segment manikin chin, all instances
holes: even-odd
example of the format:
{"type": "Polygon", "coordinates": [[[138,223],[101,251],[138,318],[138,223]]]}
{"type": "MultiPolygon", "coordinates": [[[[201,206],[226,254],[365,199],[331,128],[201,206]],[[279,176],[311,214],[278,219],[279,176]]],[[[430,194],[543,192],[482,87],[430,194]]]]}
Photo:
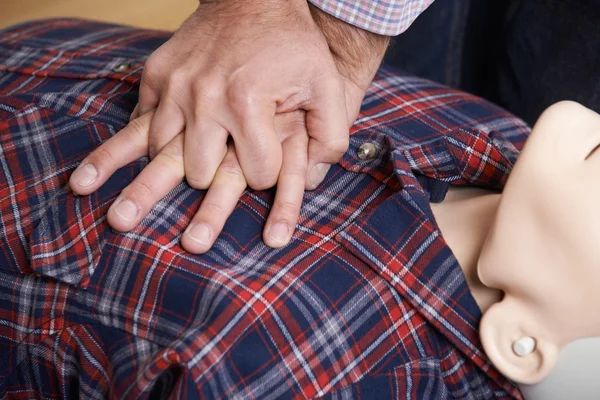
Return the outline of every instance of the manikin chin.
{"type": "Polygon", "coordinates": [[[527,400],[578,399],[600,399],[600,220],[600,135],[600,115],[576,103],[562,102],[549,107],[538,120],[501,194],[475,189],[452,189],[445,202],[431,206],[442,233],[464,271],[473,295],[484,313],[480,326],[482,344],[492,363],[507,377],[518,383],[527,400]]]}

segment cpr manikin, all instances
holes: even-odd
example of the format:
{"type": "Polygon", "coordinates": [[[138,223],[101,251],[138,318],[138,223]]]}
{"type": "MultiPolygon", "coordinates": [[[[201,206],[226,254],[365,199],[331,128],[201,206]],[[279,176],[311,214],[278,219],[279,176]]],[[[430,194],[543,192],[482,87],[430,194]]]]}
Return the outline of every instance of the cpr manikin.
{"type": "Polygon", "coordinates": [[[480,326],[482,344],[492,363],[507,377],[517,382],[526,400],[600,399],[600,148],[600,115],[574,102],[561,102],[546,110],[536,124],[501,194],[477,189],[452,190],[445,202],[431,206],[441,231],[464,271],[473,295],[484,313],[480,326]]]}

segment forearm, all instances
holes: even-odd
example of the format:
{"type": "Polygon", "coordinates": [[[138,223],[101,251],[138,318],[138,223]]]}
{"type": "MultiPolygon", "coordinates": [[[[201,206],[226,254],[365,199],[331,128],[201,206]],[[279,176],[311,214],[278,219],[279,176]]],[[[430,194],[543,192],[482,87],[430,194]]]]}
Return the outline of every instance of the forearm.
{"type": "Polygon", "coordinates": [[[308,0],[315,6],[327,13],[350,24],[371,32],[387,36],[395,36],[405,31],[412,23],[434,0],[308,0]]]}

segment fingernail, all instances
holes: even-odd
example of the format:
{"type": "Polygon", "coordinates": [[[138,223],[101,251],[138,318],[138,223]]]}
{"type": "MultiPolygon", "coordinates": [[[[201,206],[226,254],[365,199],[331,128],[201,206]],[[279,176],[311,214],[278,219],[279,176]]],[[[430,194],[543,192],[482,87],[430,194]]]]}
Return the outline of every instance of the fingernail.
{"type": "Polygon", "coordinates": [[[191,224],[186,231],[186,234],[193,240],[198,242],[202,244],[208,244],[211,238],[211,230],[209,226],[205,224],[191,224]]]}
{"type": "Polygon", "coordinates": [[[123,200],[116,204],[113,210],[116,214],[124,220],[129,221],[133,221],[136,217],[139,211],[138,207],[135,203],[130,200],[123,200]]]}
{"type": "Polygon", "coordinates": [[[330,164],[322,163],[315,165],[311,171],[310,176],[311,183],[313,186],[313,188],[315,188],[322,182],[325,177],[331,166],[330,164]]]}
{"type": "Polygon", "coordinates": [[[269,232],[269,236],[274,240],[280,243],[287,243],[288,241],[289,233],[289,229],[286,224],[280,223],[276,223],[276,224],[272,226],[269,232]]]}
{"type": "Polygon", "coordinates": [[[82,166],[81,165],[75,170],[73,174],[73,178],[76,183],[81,186],[88,186],[92,184],[96,179],[98,174],[96,169],[93,164],[88,163],[82,166]]]}

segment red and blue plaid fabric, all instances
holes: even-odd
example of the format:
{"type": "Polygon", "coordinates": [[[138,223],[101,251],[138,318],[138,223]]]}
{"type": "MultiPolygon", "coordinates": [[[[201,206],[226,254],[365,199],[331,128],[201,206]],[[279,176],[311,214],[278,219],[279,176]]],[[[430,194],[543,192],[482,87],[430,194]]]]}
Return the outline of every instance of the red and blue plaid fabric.
{"type": "Polygon", "coordinates": [[[308,0],[314,5],[327,13],[332,15],[339,19],[358,27],[381,35],[392,36],[398,35],[406,30],[423,11],[432,4],[434,0],[308,0]]]}
{"type": "Polygon", "coordinates": [[[89,152],[124,127],[136,101],[144,61],[170,34],[79,20],[66,19],[30,22],[0,32],[0,397],[8,399],[53,398],[212,398],[257,399],[294,398],[421,399],[450,398],[465,399],[520,398],[518,390],[489,364],[478,339],[479,308],[470,294],[463,273],[435,223],[429,204],[433,197],[441,199],[449,184],[502,188],[529,129],[520,119],[479,98],[383,67],[366,95],[362,112],[351,133],[350,149],[317,190],[306,193],[300,218],[291,244],[278,250],[266,247],[260,237],[275,192],[246,191],[211,251],[201,256],[185,253],[178,241],[205,194],[182,183],[157,205],[136,229],[126,234],[111,230],[104,217],[108,206],[148,161],[145,157],[118,171],[97,193],[79,198],[64,188],[72,171],[89,152]],[[377,156],[368,161],[357,157],[358,146],[369,141],[377,147],[377,156]]]}

